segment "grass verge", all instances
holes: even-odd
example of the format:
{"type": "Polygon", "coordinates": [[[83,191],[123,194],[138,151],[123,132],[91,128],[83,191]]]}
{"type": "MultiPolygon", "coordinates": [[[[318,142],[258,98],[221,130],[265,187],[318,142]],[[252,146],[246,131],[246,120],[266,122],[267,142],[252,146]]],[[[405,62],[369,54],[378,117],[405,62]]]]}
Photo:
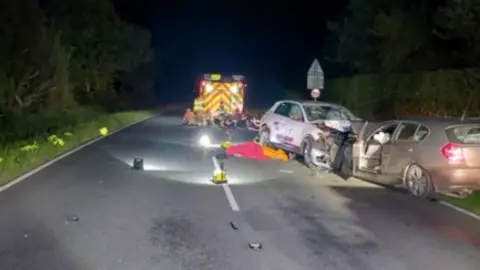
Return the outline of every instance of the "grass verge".
{"type": "Polygon", "coordinates": [[[73,126],[67,127],[52,134],[46,134],[43,136],[38,136],[27,141],[20,141],[7,145],[1,146],[0,151],[0,186],[5,184],[11,181],[17,177],[31,170],[80,145],[133,123],[147,118],[155,114],[155,111],[131,111],[105,115],[101,115],[90,121],[73,126]]]}
{"type": "Polygon", "coordinates": [[[474,193],[467,197],[462,199],[444,196],[443,195],[441,199],[444,201],[452,204],[474,213],[480,215],[480,192],[474,192],[474,193]]]}

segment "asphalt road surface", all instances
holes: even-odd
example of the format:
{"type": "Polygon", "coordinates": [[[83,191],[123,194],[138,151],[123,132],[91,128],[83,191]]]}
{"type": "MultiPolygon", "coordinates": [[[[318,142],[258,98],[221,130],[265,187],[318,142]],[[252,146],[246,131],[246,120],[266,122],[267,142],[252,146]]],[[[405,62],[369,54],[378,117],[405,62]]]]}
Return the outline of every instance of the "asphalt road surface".
{"type": "MultiPolygon", "coordinates": [[[[164,115],[141,123],[108,137],[65,158],[0,194],[0,269],[55,270],[141,270],[145,269],[180,270],[251,270],[256,269],[292,270],[296,269],[381,270],[433,270],[444,269],[469,270],[480,269],[480,222],[437,203],[419,201],[401,192],[386,189],[354,179],[345,181],[328,174],[313,177],[299,162],[257,161],[233,158],[225,162],[230,182],[226,186],[210,184],[213,169],[212,156],[216,149],[206,152],[195,144],[202,132],[207,132],[219,142],[227,137],[221,130],[212,128],[204,129],[180,127],[180,117],[164,115]],[[133,171],[130,167],[134,157],[144,158],[145,171],[133,171]],[[251,249],[248,243],[261,244],[262,249],[251,249]]],[[[254,135],[245,131],[234,134],[233,141],[250,140],[254,135]]]]}

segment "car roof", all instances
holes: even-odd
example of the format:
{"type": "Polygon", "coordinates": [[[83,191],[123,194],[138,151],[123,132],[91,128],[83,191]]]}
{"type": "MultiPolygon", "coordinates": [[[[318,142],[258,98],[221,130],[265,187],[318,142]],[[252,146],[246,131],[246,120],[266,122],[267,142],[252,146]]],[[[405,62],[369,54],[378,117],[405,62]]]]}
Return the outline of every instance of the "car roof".
{"type": "Polygon", "coordinates": [[[480,118],[467,118],[463,119],[459,117],[436,117],[421,116],[417,117],[408,117],[396,119],[392,119],[391,121],[397,120],[398,121],[412,121],[420,123],[429,126],[437,126],[446,127],[455,125],[468,124],[480,124],[480,118]]]}
{"type": "Polygon", "coordinates": [[[337,107],[342,107],[344,106],[335,103],[322,101],[318,101],[303,99],[287,99],[283,100],[280,100],[276,102],[294,102],[299,103],[303,105],[313,105],[337,107]]]}

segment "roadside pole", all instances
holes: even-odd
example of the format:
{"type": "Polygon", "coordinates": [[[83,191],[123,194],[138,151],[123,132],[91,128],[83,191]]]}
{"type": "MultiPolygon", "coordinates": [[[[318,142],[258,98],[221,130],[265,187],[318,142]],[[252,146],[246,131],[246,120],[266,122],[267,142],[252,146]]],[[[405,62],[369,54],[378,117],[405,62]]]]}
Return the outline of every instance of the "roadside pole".
{"type": "Polygon", "coordinates": [[[321,96],[321,92],[324,88],[324,73],[317,59],[315,59],[309,69],[307,73],[307,89],[311,91],[310,94],[312,98],[316,101],[321,96]]]}

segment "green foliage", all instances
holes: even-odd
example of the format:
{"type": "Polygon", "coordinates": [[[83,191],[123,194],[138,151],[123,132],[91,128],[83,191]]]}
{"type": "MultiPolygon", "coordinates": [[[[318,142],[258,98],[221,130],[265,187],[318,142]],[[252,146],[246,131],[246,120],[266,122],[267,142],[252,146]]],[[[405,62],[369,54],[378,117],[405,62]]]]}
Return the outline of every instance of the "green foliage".
{"type": "Polygon", "coordinates": [[[448,0],[442,5],[442,1],[422,0],[403,0],[381,1],[354,0],[350,4],[346,13],[341,19],[329,23],[329,27],[336,42],[330,45],[336,50],[325,50],[330,54],[327,58],[346,63],[353,69],[361,73],[384,73],[418,71],[427,71],[439,69],[459,69],[477,67],[480,53],[478,26],[480,22],[480,0],[468,0],[462,1],[448,0]]]}
{"type": "MultiPolygon", "coordinates": [[[[141,66],[153,59],[153,53],[150,47],[150,34],[145,30],[121,21],[109,0],[70,1],[58,0],[45,0],[40,7],[37,1],[22,1],[8,0],[3,2],[0,15],[0,126],[3,130],[0,134],[0,145],[15,140],[19,140],[34,136],[65,125],[75,124],[97,115],[99,110],[117,110],[124,95],[112,86],[114,82],[135,71],[141,66]]],[[[146,82],[150,89],[143,89],[138,93],[143,95],[152,90],[151,83],[146,82]]],[[[141,78],[151,81],[154,77],[141,78]]],[[[131,91],[136,91],[134,84],[131,91]]]]}
{"type": "Polygon", "coordinates": [[[424,115],[433,116],[480,116],[480,92],[478,92],[480,85],[479,70],[441,70],[441,71],[375,75],[377,74],[360,75],[349,78],[343,78],[327,81],[326,90],[327,98],[345,105],[361,116],[367,118],[391,118],[407,116],[420,116],[424,115]]]}
{"type": "Polygon", "coordinates": [[[444,196],[443,195],[442,200],[443,200],[461,207],[479,215],[480,215],[480,192],[475,192],[469,196],[465,198],[456,198],[444,196]]]}
{"type": "Polygon", "coordinates": [[[435,22],[438,26],[434,33],[453,47],[449,48],[452,52],[452,57],[456,65],[459,65],[469,67],[478,67],[480,58],[480,0],[465,0],[461,1],[455,0],[448,0],[446,6],[439,9],[435,17],[435,22]]]}
{"type": "Polygon", "coordinates": [[[419,1],[407,0],[381,1],[352,0],[345,17],[334,23],[330,23],[330,28],[337,40],[338,49],[334,58],[342,60],[361,73],[368,74],[353,77],[327,81],[326,95],[333,100],[337,100],[369,117],[378,116],[393,117],[407,115],[478,115],[478,88],[480,81],[480,14],[480,0],[448,0],[440,5],[438,1],[423,0],[419,1]]]}
{"type": "Polygon", "coordinates": [[[106,135],[110,132],[133,123],[144,119],[154,114],[154,111],[133,111],[111,114],[103,114],[91,119],[72,125],[63,127],[54,131],[25,140],[15,142],[11,142],[0,146],[0,185],[5,184],[14,178],[45,163],[59,155],[95,138],[106,135]]]}
{"type": "Polygon", "coordinates": [[[422,10],[412,8],[405,11],[398,9],[393,9],[386,11],[379,12],[375,17],[371,33],[376,39],[376,54],[380,62],[379,64],[385,71],[393,71],[407,68],[411,68],[417,64],[412,62],[417,61],[415,53],[419,51],[427,43],[429,34],[428,22],[424,19],[422,10]]]}
{"type": "Polygon", "coordinates": [[[352,12],[343,18],[335,22],[329,22],[328,27],[333,34],[335,42],[331,42],[329,47],[325,48],[331,53],[329,54],[330,60],[337,62],[347,62],[352,68],[352,69],[364,72],[370,72],[375,65],[374,53],[374,49],[370,44],[371,37],[368,31],[368,27],[373,19],[372,15],[369,14],[373,11],[367,6],[362,4],[360,0],[350,2],[349,11],[355,8],[355,12],[352,12]]]}

